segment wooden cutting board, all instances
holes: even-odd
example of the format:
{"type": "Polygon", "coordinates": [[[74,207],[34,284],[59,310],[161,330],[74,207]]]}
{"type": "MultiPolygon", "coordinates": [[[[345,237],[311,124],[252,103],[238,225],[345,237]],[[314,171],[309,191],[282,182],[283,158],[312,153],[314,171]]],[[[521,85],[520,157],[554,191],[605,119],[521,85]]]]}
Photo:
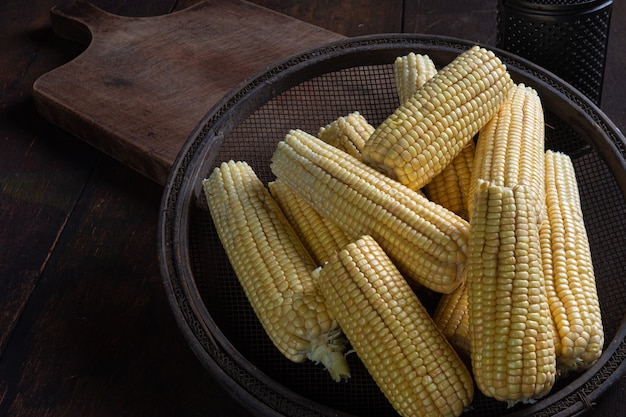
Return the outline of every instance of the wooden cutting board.
{"type": "Polygon", "coordinates": [[[214,0],[199,3],[187,9],[167,15],[152,17],[123,17],[107,13],[87,2],[77,1],[57,6],[51,10],[52,25],[56,34],[88,45],[85,51],[72,61],[43,75],[33,85],[33,95],[39,112],[48,120],[159,183],[164,185],[175,159],[187,137],[205,114],[227,93],[258,71],[287,56],[344,37],[337,34],[245,1],[214,0]]]}

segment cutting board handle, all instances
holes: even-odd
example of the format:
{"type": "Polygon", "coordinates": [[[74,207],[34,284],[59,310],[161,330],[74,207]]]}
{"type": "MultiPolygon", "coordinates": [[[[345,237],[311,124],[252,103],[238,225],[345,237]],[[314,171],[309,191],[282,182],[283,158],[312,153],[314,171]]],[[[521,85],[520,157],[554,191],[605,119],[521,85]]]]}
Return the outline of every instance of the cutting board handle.
{"type": "Polygon", "coordinates": [[[56,5],[51,10],[51,21],[52,27],[56,35],[62,38],[74,41],[85,46],[89,45],[95,32],[101,27],[105,27],[114,20],[119,18],[115,15],[108,13],[88,2],[79,0],[75,0],[56,5]]]}

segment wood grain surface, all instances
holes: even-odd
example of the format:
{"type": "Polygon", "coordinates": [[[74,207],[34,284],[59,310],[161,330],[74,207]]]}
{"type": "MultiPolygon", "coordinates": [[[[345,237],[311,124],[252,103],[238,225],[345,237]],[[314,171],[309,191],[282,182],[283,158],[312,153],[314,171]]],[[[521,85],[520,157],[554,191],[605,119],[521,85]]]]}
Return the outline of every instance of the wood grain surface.
{"type": "MultiPolygon", "coordinates": [[[[32,93],[34,82],[43,75],[73,60],[85,51],[85,45],[60,38],[52,30],[50,11],[60,0],[11,0],[0,3],[0,142],[0,390],[0,416],[86,416],[248,416],[252,415],[200,366],[177,327],[164,294],[157,256],[156,233],[162,186],[44,119],[36,109],[32,93]]],[[[449,35],[495,44],[495,3],[475,0],[445,2],[433,0],[376,2],[372,1],[273,1],[254,2],[346,37],[381,32],[415,32],[449,35]]],[[[602,108],[623,132],[626,128],[626,85],[622,80],[626,66],[626,3],[615,1],[605,79],[602,108]]],[[[96,0],[92,3],[110,14],[132,17],[153,17],[180,11],[198,2],[191,0],[96,0]]],[[[626,415],[626,377],[619,378],[587,413],[590,417],[626,415]]]]}
{"type": "Polygon", "coordinates": [[[74,60],[40,77],[34,84],[33,94],[40,113],[50,121],[147,176],[164,185],[173,163],[187,137],[208,109],[227,93],[256,72],[291,54],[342,38],[337,34],[288,16],[248,2],[219,0],[201,2],[175,13],[152,17],[123,17],[104,12],[87,2],[77,1],[53,8],[52,23],[56,34],[85,43],[88,48],[74,60]]]}

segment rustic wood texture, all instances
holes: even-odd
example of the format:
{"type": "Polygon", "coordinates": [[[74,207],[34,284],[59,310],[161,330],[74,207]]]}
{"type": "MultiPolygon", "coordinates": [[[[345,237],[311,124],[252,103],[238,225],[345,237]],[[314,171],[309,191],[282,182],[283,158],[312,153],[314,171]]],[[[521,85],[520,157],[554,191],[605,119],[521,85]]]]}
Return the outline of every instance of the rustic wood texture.
{"type": "MultiPolygon", "coordinates": [[[[59,0],[26,0],[3,2],[0,6],[0,141],[0,246],[0,416],[104,416],[121,415],[144,416],[247,416],[251,415],[202,369],[177,328],[164,294],[157,258],[156,233],[161,186],[45,120],[35,108],[31,90],[36,79],[82,54],[85,46],[58,38],[51,30],[50,10],[59,0]]],[[[402,31],[452,35],[493,43],[495,39],[495,3],[486,7],[482,1],[342,2],[302,2],[277,0],[259,3],[344,36],[402,31]]],[[[626,110],[621,99],[626,95],[626,85],[621,80],[625,66],[626,12],[625,2],[615,2],[602,108],[624,132],[626,128],[626,110]]],[[[195,5],[195,0],[118,0],[114,2],[97,0],[92,3],[106,11],[121,16],[157,16],[195,5]]],[[[587,416],[626,416],[626,377],[622,377],[603,395],[587,416]]]]}
{"type": "Polygon", "coordinates": [[[200,2],[176,13],[152,17],[124,17],[102,12],[90,3],[79,1],[53,8],[53,27],[58,35],[79,41],[88,46],[85,52],[72,61],[40,77],[34,84],[33,92],[40,113],[52,122],[145,175],[164,185],[176,157],[186,138],[209,108],[242,81],[263,68],[293,53],[341,38],[337,34],[248,2],[220,0],[200,2]]]}

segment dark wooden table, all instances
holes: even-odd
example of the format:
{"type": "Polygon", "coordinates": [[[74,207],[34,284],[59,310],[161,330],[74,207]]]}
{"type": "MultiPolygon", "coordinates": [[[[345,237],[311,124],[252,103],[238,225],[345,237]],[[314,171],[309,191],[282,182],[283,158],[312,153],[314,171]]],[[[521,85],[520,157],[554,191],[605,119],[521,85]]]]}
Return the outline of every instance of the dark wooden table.
{"type": "MultiPolygon", "coordinates": [[[[0,409],[0,416],[246,416],[250,415],[201,367],[178,330],[165,297],[157,258],[156,233],[162,187],[44,120],[35,109],[31,93],[33,82],[40,76],[79,55],[83,47],[56,37],[51,31],[49,13],[58,0],[3,1],[0,7],[0,409]]],[[[415,32],[455,36],[494,45],[496,3],[471,0],[444,2],[438,0],[378,2],[374,1],[312,2],[270,0],[257,3],[347,36],[386,32],[415,32]]],[[[623,132],[626,127],[626,84],[623,79],[626,62],[626,4],[614,2],[602,108],[623,132]]],[[[96,0],[92,3],[107,11],[124,16],[156,16],[191,6],[196,0],[96,0]]],[[[587,415],[594,416],[626,415],[626,375],[611,386],[587,415]]]]}

